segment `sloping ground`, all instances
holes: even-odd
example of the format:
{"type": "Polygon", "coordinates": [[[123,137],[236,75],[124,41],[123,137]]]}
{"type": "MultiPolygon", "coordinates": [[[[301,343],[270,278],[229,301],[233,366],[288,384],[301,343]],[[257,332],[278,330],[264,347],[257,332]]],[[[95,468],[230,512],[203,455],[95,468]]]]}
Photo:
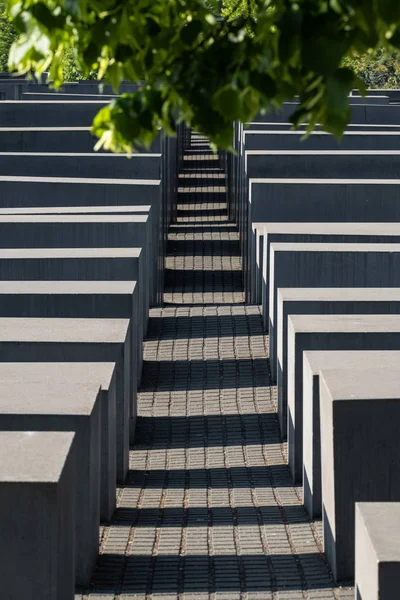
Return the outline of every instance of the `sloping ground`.
{"type": "Polygon", "coordinates": [[[301,490],[293,487],[274,409],[274,391],[269,382],[267,339],[262,332],[259,307],[244,305],[238,236],[235,225],[228,221],[223,173],[209,153],[206,141],[194,136],[181,173],[177,223],[170,228],[164,308],[152,310],[145,350],[145,361],[140,397],[136,443],[131,452],[131,469],[124,487],[119,490],[118,508],[111,523],[101,531],[101,554],[89,594],[91,600],[135,599],[140,600],[338,600],[353,599],[352,588],[335,588],[322,552],[321,522],[310,522],[301,504],[301,490]]]}

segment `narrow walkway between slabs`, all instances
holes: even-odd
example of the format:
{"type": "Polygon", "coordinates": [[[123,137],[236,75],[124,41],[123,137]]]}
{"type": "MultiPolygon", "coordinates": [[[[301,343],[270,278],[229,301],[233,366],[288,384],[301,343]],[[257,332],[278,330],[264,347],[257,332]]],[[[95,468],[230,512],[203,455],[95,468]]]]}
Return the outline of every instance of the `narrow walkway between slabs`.
{"type": "Polygon", "coordinates": [[[225,189],[225,176],[203,137],[193,135],[180,176],[177,222],[170,227],[164,307],[151,310],[139,404],[136,445],[131,450],[129,474],[125,486],[119,490],[118,507],[111,523],[101,530],[101,551],[91,590],[83,598],[94,600],[134,599],[139,600],[351,600],[353,596],[352,588],[336,588],[322,552],[321,522],[310,522],[301,504],[301,489],[294,489],[285,459],[285,447],[281,442],[275,410],[274,390],[270,385],[267,355],[268,339],[263,335],[259,307],[244,304],[237,226],[228,220],[225,189]]]}

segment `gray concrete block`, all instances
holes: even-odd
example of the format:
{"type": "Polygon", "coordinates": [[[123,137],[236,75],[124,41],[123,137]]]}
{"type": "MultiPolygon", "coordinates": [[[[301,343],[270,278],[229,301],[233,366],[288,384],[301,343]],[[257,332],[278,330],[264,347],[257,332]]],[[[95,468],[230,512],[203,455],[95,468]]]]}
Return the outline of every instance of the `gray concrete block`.
{"type": "Polygon", "coordinates": [[[138,281],[138,308],[139,312],[138,325],[142,339],[147,329],[148,316],[145,309],[144,295],[139,291],[144,289],[145,283],[145,264],[142,248],[84,248],[54,249],[0,249],[0,281],[51,281],[102,281],[106,280],[115,281],[138,281]]]}
{"type": "Polygon", "coordinates": [[[400,288],[287,288],[278,289],[277,322],[277,359],[269,365],[271,370],[275,367],[279,412],[281,425],[286,434],[286,426],[285,417],[288,398],[288,357],[287,348],[288,316],[293,315],[332,315],[351,314],[355,315],[368,314],[400,314],[400,288]]]}
{"type": "Polygon", "coordinates": [[[314,287],[318,288],[345,287],[400,287],[400,278],[397,265],[400,260],[400,244],[356,243],[273,243],[270,247],[269,300],[269,332],[271,353],[276,357],[277,347],[277,335],[276,320],[278,288],[314,287]]]}
{"type": "Polygon", "coordinates": [[[321,462],[319,389],[320,371],[343,369],[352,371],[356,377],[359,370],[379,368],[383,365],[394,368],[400,366],[400,351],[321,351],[307,351],[303,353],[303,388],[302,392],[303,410],[303,492],[304,504],[311,518],[318,518],[322,516],[321,462]]]}
{"type": "Polygon", "coordinates": [[[268,328],[269,296],[269,285],[268,270],[270,259],[270,249],[271,243],[298,242],[304,242],[351,243],[355,242],[364,243],[385,243],[390,242],[395,243],[399,242],[400,223],[367,223],[363,222],[329,223],[296,223],[280,222],[272,223],[256,223],[252,224],[251,236],[249,240],[249,261],[253,266],[250,272],[250,276],[253,282],[254,289],[259,295],[255,301],[262,304],[264,328],[268,328]]]}
{"type": "Polygon", "coordinates": [[[0,103],[0,126],[7,127],[13,126],[16,127],[90,127],[95,116],[102,108],[108,104],[107,100],[103,100],[89,102],[79,101],[70,101],[66,102],[54,100],[36,102],[22,101],[8,101],[0,103]]]}
{"type": "Polygon", "coordinates": [[[245,131],[244,136],[246,150],[315,150],[319,151],[326,150],[400,150],[400,130],[396,128],[390,132],[386,127],[383,131],[380,126],[378,130],[371,129],[365,130],[346,130],[340,142],[331,135],[325,132],[319,131],[312,132],[307,139],[303,139],[305,132],[304,130],[298,130],[294,131],[290,130],[274,129],[268,123],[268,129],[253,130],[245,131]]]}
{"type": "Polygon", "coordinates": [[[0,362],[84,362],[114,362],[116,366],[116,397],[117,465],[117,478],[120,483],[124,482],[129,467],[129,439],[130,417],[136,413],[135,404],[136,398],[131,381],[130,332],[129,319],[93,319],[0,318],[0,362]]]}
{"type": "Polygon", "coordinates": [[[61,206],[97,206],[101,205],[114,206],[153,204],[159,202],[161,197],[161,180],[94,178],[81,178],[10,176],[0,175],[0,197],[2,208],[61,206]]]}
{"type": "Polygon", "coordinates": [[[392,179],[287,179],[260,179],[249,179],[250,193],[249,218],[251,222],[329,222],[333,223],[344,222],[400,222],[400,210],[398,206],[398,199],[400,195],[400,180],[392,179]]]}
{"type": "MultiPolygon", "coordinates": [[[[350,123],[356,123],[361,124],[365,123],[380,124],[398,124],[400,121],[400,106],[394,105],[370,104],[351,105],[351,112],[350,123]]],[[[265,117],[272,122],[285,122],[289,121],[291,116],[299,106],[299,102],[285,102],[279,111],[269,112],[265,117]]]]}
{"type": "Polygon", "coordinates": [[[381,503],[377,502],[369,503],[356,503],[356,559],[355,574],[356,600],[392,600],[398,596],[398,585],[400,578],[400,546],[398,533],[400,529],[400,503],[381,503]]]}
{"type": "MultiPolygon", "coordinates": [[[[88,123],[85,127],[73,127],[69,126],[63,127],[9,127],[0,127],[0,151],[5,152],[61,152],[65,153],[70,152],[74,153],[78,152],[93,153],[97,138],[91,135],[88,123]]],[[[161,137],[158,137],[147,152],[156,153],[161,152],[162,144],[161,137]]],[[[146,152],[146,150],[140,148],[140,152],[146,152]]]]}
{"type": "Polygon", "coordinates": [[[12,153],[0,152],[0,175],[7,176],[15,176],[62,177],[128,179],[152,179],[157,180],[161,179],[161,154],[147,153],[148,154],[134,153],[130,158],[122,154],[96,153],[78,153],[30,152],[12,153]]]}
{"type": "Polygon", "coordinates": [[[57,215],[55,214],[65,215],[94,214],[115,214],[113,215],[121,214],[125,215],[134,214],[150,213],[152,209],[152,205],[134,205],[132,206],[64,206],[34,207],[28,207],[4,208],[0,207],[0,215],[57,215]]]}
{"type": "Polygon", "coordinates": [[[400,150],[303,150],[273,150],[267,151],[245,150],[245,166],[247,177],[252,178],[268,177],[283,178],[326,178],[331,179],[337,177],[342,179],[349,178],[358,178],[397,179],[399,175],[400,150]]]}
{"type": "Polygon", "coordinates": [[[288,395],[287,418],[288,453],[289,465],[295,482],[302,482],[303,454],[303,352],[307,350],[400,350],[400,315],[293,315],[289,317],[288,332],[288,395]]]}
{"type": "Polygon", "coordinates": [[[116,508],[116,483],[117,479],[116,470],[116,382],[115,363],[76,363],[72,362],[46,363],[35,362],[29,363],[12,363],[2,362],[0,366],[0,379],[1,385],[20,384],[22,383],[28,387],[31,383],[55,386],[53,385],[85,384],[100,386],[101,422],[101,462],[100,485],[100,520],[109,521],[116,508]]]}
{"type": "Polygon", "coordinates": [[[145,277],[140,282],[140,293],[144,296],[141,303],[142,311],[142,318],[146,320],[149,307],[154,301],[159,255],[158,247],[159,239],[152,239],[155,234],[151,215],[147,214],[129,215],[104,214],[94,215],[81,214],[83,215],[0,215],[0,247],[5,248],[69,248],[101,248],[124,247],[128,248],[135,246],[143,248],[143,258],[145,277]]]}
{"type": "Polygon", "coordinates": [[[321,374],[321,396],[320,400],[321,414],[322,482],[324,514],[324,550],[336,580],[342,581],[354,579],[355,527],[355,502],[398,502],[400,498],[400,471],[397,457],[400,450],[399,444],[398,427],[400,415],[400,372],[398,368],[383,368],[357,372],[357,377],[350,371],[331,371],[321,374]]]}
{"type": "Polygon", "coordinates": [[[0,431],[60,431],[75,432],[76,456],[76,471],[75,500],[76,504],[75,561],[76,584],[85,586],[89,583],[98,552],[98,544],[100,513],[100,459],[101,421],[100,386],[96,384],[72,384],[30,383],[20,382],[2,385],[0,392],[0,431]]]}
{"type": "Polygon", "coordinates": [[[132,378],[134,390],[138,389],[143,359],[143,323],[139,315],[139,294],[138,287],[135,281],[0,281],[0,317],[85,318],[119,318],[130,319],[132,325],[131,329],[132,347],[131,353],[132,359],[132,378]]]}
{"type": "Polygon", "coordinates": [[[75,469],[76,463],[74,433],[24,432],[0,432],[0,505],[1,509],[0,526],[0,558],[2,573],[2,598],[32,600],[40,598],[44,600],[72,600],[75,589],[75,469]]]}

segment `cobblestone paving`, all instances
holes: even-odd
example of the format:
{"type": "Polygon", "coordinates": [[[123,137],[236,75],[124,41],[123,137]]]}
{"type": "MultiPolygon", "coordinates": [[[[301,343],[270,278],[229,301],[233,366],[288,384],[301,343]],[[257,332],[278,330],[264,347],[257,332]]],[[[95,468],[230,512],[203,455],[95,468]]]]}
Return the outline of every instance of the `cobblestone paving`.
{"type": "Polygon", "coordinates": [[[145,351],[145,359],[140,398],[136,445],[131,449],[129,474],[124,487],[118,490],[118,507],[111,523],[101,529],[100,556],[89,594],[78,597],[93,600],[135,599],[140,600],[341,600],[353,598],[352,588],[335,588],[321,549],[321,522],[310,522],[301,504],[301,490],[293,487],[285,459],[285,449],[280,439],[274,405],[274,390],[270,387],[267,354],[267,339],[262,332],[259,306],[244,305],[238,238],[235,225],[228,222],[225,200],[224,176],[215,160],[204,157],[208,149],[202,139],[194,139],[181,175],[178,220],[170,229],[164,308],[152,309],[145,351]]]}

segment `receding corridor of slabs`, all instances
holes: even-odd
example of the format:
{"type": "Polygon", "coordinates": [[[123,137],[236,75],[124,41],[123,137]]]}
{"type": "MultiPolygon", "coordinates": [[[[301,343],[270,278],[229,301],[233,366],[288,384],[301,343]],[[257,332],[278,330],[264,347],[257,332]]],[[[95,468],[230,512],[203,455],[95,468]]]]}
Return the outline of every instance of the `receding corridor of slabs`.
{"type": "Polygon", "coordinates": [[[136,442],[130,453],[130,471],[124,487],[119,489],[118,507],[111,522],[102,528],[100,556],[90,589],[76,597],[97,600],[133,599],[138,600],[338,600],[354,598],[352,588],[336,588],[322,551],[322,523],[310,521],[301,503],[302,489],[294,488],[285,459],[285,447],[281,442],[274,404],[274,389],[269,385],[268,340],[263,334],[259,306],[244,305],[240,252],[236,226],[228,220],[224,175],[204,139],[194,135],[180,174],[177,222],[170,227],[166,266],[164,307],[151,310],[139,402],[136,442]]]}

